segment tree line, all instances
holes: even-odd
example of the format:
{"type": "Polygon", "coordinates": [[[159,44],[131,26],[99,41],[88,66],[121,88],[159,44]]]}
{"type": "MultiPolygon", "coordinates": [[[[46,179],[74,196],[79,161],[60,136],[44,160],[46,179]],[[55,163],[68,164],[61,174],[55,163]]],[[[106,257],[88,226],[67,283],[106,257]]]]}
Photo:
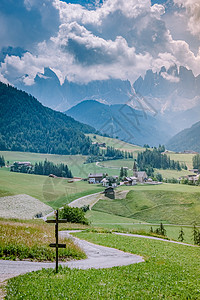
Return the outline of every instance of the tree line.
{"type": "Polygon", "coordinates": [[[43,162],[35,163],[35,165],[20,165],[16,162],[12,165],[10,171],[13,172],[17,172],[30,174],[43,175],[49,176],[51,174],[56,175],[54,176],[60,177],[73,178],[72,172],[71,171],[68,167],[68,166],[62,163],[60,164],[54,164],[54,163],[47,160],[46,160],[43,162]]]}
{"type": "Polygon", "coordinates": [[[165,154],[163,154],[159,148],[154,147],[152,151],[148,149],[147,148],[144,152],[138,153],[137,160],[137,164],[138,166],[141,171],[146,171],[150,170],[152,173],[153,169],[152,171],[153,168],[160,169],[171,169],[180,171],[181,169],[185,169],[186,171],[187,167],[186,164],[180,164],[180,162],[178,161],[171,160],[170,157],[165,154]]]}
{"type": "Polygon", "coordinates": [[[193,159],[193,167],[194,169],[198,169],[200,173],[200,154],[196,154],[195,157],[194,155],[192,161],[193,159]]]}
{"type": "Polygon", "coordinates": [[[99,161],[111,160],[124,159],[132,159],[133,157],[133,153],[117,149],[111,146],[107,146],[107,148],[106,149],[102,149],[98,148],[94,149],[97,151],[92,151],[96,154],[88,156],[85,163],[91,163],[99,161]]]}

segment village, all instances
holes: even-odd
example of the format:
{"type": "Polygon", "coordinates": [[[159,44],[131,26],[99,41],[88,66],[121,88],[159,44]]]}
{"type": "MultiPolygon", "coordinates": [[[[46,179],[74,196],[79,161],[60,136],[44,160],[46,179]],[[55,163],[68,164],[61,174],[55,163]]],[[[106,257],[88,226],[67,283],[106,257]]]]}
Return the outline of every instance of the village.
{"type": "MultiPolygon", "coordinates": [[[[139,184],[145,184],[156,185],[161,184],[164,182],[154,180],[150,177],[149,177],[145,171],[139,171],[135,162],[134,161],[132,172],[132,176],[124,176],[120,177],[119,175],[113,175],[111,176],[107,173],[89,173],[87,178],[75,177],[68,180],[70,182],[82,180],[83,181],[88,181],[89,184],[102,184],[103,187],[110,187],[115,188],[122,185],[129,186],[133,186],[139,184]]],[[[190,174],[179,177],[178,181],[183,183],[194,184],[200,179],[200,173],[198,169],[192,169],[188,170],[190,174]]],[[[28,161],[16,161],[11,165],[6,167],[10,167],[10,171],[15,171],[22,172],[26,168],[32,168],[33,164],[28,161]]],[[[48,174],[49,177],[55,178],[59,178],[61,177],[54,174],[48,174]]],[[[120,167],[126,172],[123,172],[127,174],[128,168],[126,167],[120,167]]]]}

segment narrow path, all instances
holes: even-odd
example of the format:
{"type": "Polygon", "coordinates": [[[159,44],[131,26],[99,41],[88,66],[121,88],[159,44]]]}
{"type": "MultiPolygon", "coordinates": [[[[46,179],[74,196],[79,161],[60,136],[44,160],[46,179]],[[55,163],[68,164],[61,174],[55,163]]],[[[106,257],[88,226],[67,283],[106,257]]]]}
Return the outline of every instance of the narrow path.
{"type": "MultiPolygon", "coordinates": [[[[68,206],[73,207],[79,207],[79,208],[85,205],[87,206],[88,204],[90,207],[90,208],[98,201],[101,195],[101,192],[97,192],[99,193],[90,194],[79,198],[69,203],[68,202],[68,206]]],[[[49,217],[55,216],[54,215],[54,210],[43,217],[41,218],[44,220],[45,220],[49,217]]],[[[61,209],[64,207],[59,208],[61,209]]]]}
{"type": "Polygon", "coordinates": [[[142,235],[134,234],[122,233],[114,232],[114,234],[119,235],[133,237],[142,238],[155,240],[171,243],[177,244],[184,245],[192,247],[199,247],[199,246],[191,244],[189,244],[181,242],[169,240],[155,237],[142,235]]]}
{"type": "MultiPolygon", "coordinates": [[[[59,263],[63,266],[66,266],[70,268],[87,269],[93,268],[97,269],[102,268],[110,268],[116,266],[124,266],[136,263],[144,262],[144,260],[141,256],[123,252],[119,250],[98,245],[73,237],[66,231],[59,232],[60,236],[68,238],[72,238],[75,243],[81,248],[83,249],[87,256],[87,259],[59,263]]],[[[19,275],[27,273],[33,271],[41,270],[43,268],[55,268],[55,263],[36,262],[22,261],[16,261],[0,260],[0,282],[19,275]]]]}
{"type": "Polygon", "coordinates": [[[97,201],[98,203],[99,198],[102,196],[102,192],[98,192],[98,193],[88,195],[77,199],[68,204],[71,207],[79,207],[79,208],[84,206],[85,205],[89,205],[90,209],[92,208],[97,201]]]}

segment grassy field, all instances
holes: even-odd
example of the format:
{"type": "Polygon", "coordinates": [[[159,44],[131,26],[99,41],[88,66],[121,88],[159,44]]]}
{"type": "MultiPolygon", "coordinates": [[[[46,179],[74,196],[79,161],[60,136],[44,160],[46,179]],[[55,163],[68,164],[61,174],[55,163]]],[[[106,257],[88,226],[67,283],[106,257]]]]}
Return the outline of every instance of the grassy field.
{"type": "Polygon", "coordinates": [[[123,185],[118,188],[119,192],[121,190],[128,190],[145,191],[173,191],[191,193],[199,193],[200,191],[200,187],[198,186],[193,186],[181,184],[174,184],[164,183],[160,185],[154,185],[144,184],[133,186],[127,186],[123,185]]]}
{"type": "Polygon", "coordinates": [[[78,155],[62,155],[46,154],[32,153],[24,152],[4,151],[0,151],[0,155],[4,156],[6,163],[8,160],[10,165],[11,164],[16,161],[29,161],[34,164],[37,162],[43,161],[46,159],[56,164],[62,163],[67,164],[70,169],[72,172],[73,176],[81,177],[83,178],[87,178],[89,173],[109,173],[109,175],[118,175],[119,171],[117,170],[110,170],[112,169],[96,166],[96,163],[84,164],[86,160],[86,156],[78,155]]]}
{"type": "Polygon", "coordinates": [[[172,159],[176,161],[179,161],[181,163],[186,163],[186,164],[188,168],[188,169],[192,169],[193,167],[192,159],[194,156],[194,154],[185,154],[173,153],[174,152],[167,154],[171,157],[169,158],[172,159]]]}
{"type": "Polygon", "coordinates": [[[75,161],[79,164],[81,164],[85,161],[86,157],[87,156],[78,155],[72,156],[74,155],[64,155],[48,154],[34,153],[26,152],[6,151],[0,151],[0,155],[3,155],[5,158],[5,162],[9,161],[9,164],[11,164],[16,161],[29,161],[34,164],[35,163],[40,161],[44,161],[46,159],[53,162],[53,163],[57,164],[61,163],[65,163],[70,166],[74,164],[74,160],[75,161]]]}
{"type": "MultiPolygon", "coordinates": [[[[116,160],[100,162],[100,165],[103,166],[108,169],[112,170],[112,167],[114,171],[115,169],[115,173],[120,172],[120,168],[122,167],[126,167],[129,168],[128,174],[131,176],[132,176],[133,161],[132,159],[128,159],[126,160],[116,160]]],[[[155,174],[158,173],[160,173],[163,177],[164,178],[168,179],[169,178],[174,178],[178,179],[180,177],[185,176],[189,174],[194,174],[187,170],[183,170],[179,171],[175,170],[171,170],[155,169],[155,174]]]]}
{"type": "Polygon", "coordinates": [[[109,234],[79,233],[77,236],[95,243],[143,256],[146,262],[122,267],[118,267],[107,269],[75,270],[71,270],[67,268],[60,269],[59,274],[55,274],[54,270],[44,270],[17,277],[10,280],[7,287],[7,299],[13,300],[22,299],[53,299],[142,299],[199,299],[200,281],[200,248],[177,245],[159,241],[128,237],[117,236],[109,234]]]}
{"type": "Polygon", "coordinates": [[[25,194],[29,195],[38,199],[52,207],[55,208],[61,207],[62,205],[70,202],[80,197],[104,190],[102,186],[90,185],[86,182],[81,181],[77,182],[69,183],[67,179],[57,178],[52,178],[45,176],[26,174],[10,172],[5,167],[0,170],[0,196],[10,195],[25,194]]]}
{"type": "MultiPolygon", "coordinates": [[[[54,227],[39,220],[31,222],[25,222],[22,220],[17,222],[13,220],[4,220],[0,219],[0,233],[1,237],[0,244],[0,258],[7,259],[28,259],[40,261],[47,260],[55,260],[55,249],[49,248],[49,243],[52,243],[55,239],[55,234],[54,227]]],[[[60,257],[63,259],[70,259],[68,258],[78,259],[85,258],[85,255],[81,249],[72,243],[74,242],[68,239],[60,240],[62,242],[67,244],[66,249],[59,249],[60,253],[60,257]]]]}
{"type": "MultiPolygon", "coordinates": [[[[181,185],[174,185],[174,190],[167,190],[157,189],[157,187],[163,187],[161,186],[154,186],[151,190],[145,188],[145,186],[141,189],[136,188],[132,190],[127,194],[126,199],[114,199],[116,200],[104,199],[99,201],[93,206],[93,210],[111,214],[121,216],[128,218],[132,218],[146,222],[151,223],[156,223],[162,222],[166,224],[185,224],[191,225],[195,222],[200,225],[200,189],[194,189],[193,192],[176,191],[176,187],[181,185]]],[[[173,185],[169,185],[170,188],[173,185]]]]}
{"type": "MultiPolygon", "coordinates": [[[[33,164],[40,161],[44,161],[46,159],[56,164],[63,163],[68,165],[72,172],[73,176],[79,176],[77,177],[87,178],[89,173],[108,173],[110,176],[115,175],[119,175],[119,171],[122,166],[127,167],[132,170],[133,164],[133,159],[121,160],[116,160],[101,162],[97,167],[96,163],[84,164],[86,160],[86,156],[78,155],[73,156],[71,155],[64,155],[44,154],[34,153],[20,152],[4,151],[0,151],[0,155],[4,155],[6,162],[7,160],[11,164],[15,161],[29,161],[33,164]]],[[[106,145],[114,147],[125,151],[129,151],[133,152],[135,158],[137,157],[137,153],[143,151],[143,148],[114,139],[102,137],[97,135],[97,139],[93,141],[106,142],[106,145]]],[[[156,170],[155,168],[155,173],[161,173],[164,178],[173,178],[173,177],[177,179],[182,176],[193,174],[186,170],[177,171],[175,170],[156,170]]],[[[193,168],[192,167],[192,160],[193,154],[180,154],[170,153],[170,158],[182,162],[186,163],[189,169],[193,168]]],[[[129,170],[128,175],[132,176],[132,171],[129,170]]],[[[90,135],[91,139],[94,135],[90,135]]]]}
{"type": "Polygon", "coordinates": [[[124,224],[131,223],[129,224],[138,223],[142,221],[136,219],[123,217],[117,215],[111,214],[105,212],[101,212],[94,210],[90,210],[86,212],[86,216],[93,226],[94,225],[113,224],[126,223],[124,224]]]}
{"type": "Polygon", "coordinates": [[[95,135],[96,137],[96,139],[94,138],[94,134],[87,134],[93,142],[104,143],[106,143],[106,146],[114,147],[114,148],[125,151],[129,152],[133,152],[137,153],[142,151],[145,150],[145,149],[137,145],[135,145],[128,143],[125,142],[117,139],[105,137],[97,135],[95,135]]]}
{"type": "Polygon", "coordinates": [[[174,170],[168,170],[158,169],[154,169],[154,174],[159,173],[161,174],[164,179],[171,179],[173,178],[178,179],[183,176],[186,176],[190,174],[192,175],[194,173],[187,171],[189,170],[180,170],[182,171],[174,170]]]}
{"type": "MultiPolygon", "coordinates": [[[[160,223],[156,224],[152,224],[143,222],[135,219],[122,217],[115,215],[110,214],[92,210],[87,212],[86,215],[90,222],[92,227],[99,228],[103,228],[107,230],[114,231],[133,233],[137,234],[150,235],[151,226],[154,231],[159,227],[160,223]]],[[[179,234],[182,226],[184,233],[184,242],[186,243],[193,244],[194,242],[192,233],[193,231],[193,226],[169,225],[164,225],[166,232],[167,238],[178,241],[179,234]]]]}

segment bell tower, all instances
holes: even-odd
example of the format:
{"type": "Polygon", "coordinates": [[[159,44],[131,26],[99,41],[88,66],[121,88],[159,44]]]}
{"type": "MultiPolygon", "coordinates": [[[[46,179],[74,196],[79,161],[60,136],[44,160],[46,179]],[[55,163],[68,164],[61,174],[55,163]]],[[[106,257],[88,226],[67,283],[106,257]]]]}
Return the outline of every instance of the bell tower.
{"type": "Polygon", "coordinates": [[[137,169],[136,162],[134,160],[133,171],[133,176],[136,177],[137,177],[137,169]]]}

